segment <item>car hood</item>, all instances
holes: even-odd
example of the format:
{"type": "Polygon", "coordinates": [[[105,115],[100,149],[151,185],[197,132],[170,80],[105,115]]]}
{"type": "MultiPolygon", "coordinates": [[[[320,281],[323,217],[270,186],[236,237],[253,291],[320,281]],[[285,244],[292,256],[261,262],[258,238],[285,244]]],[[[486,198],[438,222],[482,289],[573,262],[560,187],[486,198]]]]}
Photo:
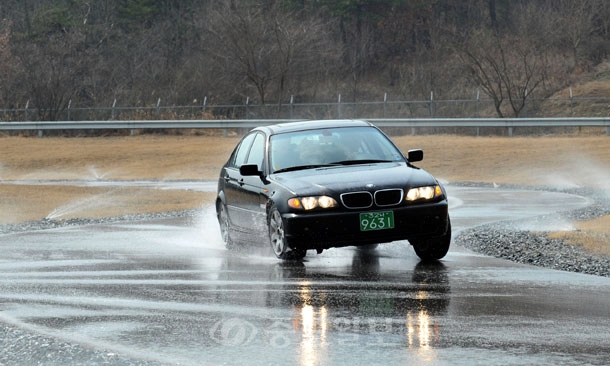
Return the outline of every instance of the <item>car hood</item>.
{"type": "Polygon", "coordinates": [[[375,190],[390,188],[404,188],[436,184],[436,180],[424,170],[400,163],[382,163],[344,166],[328,167],[275,174],[270,177],[276,182],[295,194],[302,195],[352,191],[375,190]]]}

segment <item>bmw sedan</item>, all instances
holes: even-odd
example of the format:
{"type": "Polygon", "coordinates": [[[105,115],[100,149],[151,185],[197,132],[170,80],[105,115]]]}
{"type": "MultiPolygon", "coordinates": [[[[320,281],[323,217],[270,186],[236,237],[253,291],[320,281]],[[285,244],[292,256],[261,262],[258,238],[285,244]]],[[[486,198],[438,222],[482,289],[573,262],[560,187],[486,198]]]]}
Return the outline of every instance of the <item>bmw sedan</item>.
{"type": "Polygon", "coordinates": [[[328,120],[296,122],[259,127],[252,130],[240,141],[223,167],[219,177],[216,210],[223,240],[228,248],[267,241],[279,259],[302,259],[308,250],[315,250],[319,253],[331,247],[356,246],[370,249],[378,244],[407,239],[422,260],[436,260],[446,256],[452,238],[446,190],[433,176],[412,164],[423,159],[423,150],[409,150],[405,156],[382,131],[369,122],[352,120],[328,120]]]}

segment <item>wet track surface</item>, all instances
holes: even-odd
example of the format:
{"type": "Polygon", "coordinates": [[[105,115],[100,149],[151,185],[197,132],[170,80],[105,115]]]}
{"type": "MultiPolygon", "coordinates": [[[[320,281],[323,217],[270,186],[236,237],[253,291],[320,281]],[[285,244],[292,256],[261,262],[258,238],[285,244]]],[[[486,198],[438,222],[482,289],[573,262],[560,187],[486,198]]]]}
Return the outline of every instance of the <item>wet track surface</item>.
{"type": "MultiPolygon", "coordinates": [[[[203,207],[198,217],[85,226],[0,235],[0,323],[103,354],[112,363],[226,364],[230,365],[277,364],[321,365],[420,364],[610,364],[610,279],[520,265],[475,254],[459,247],[452,247],[447,257],[436,263],[420,263],[407,241],[385,244],[370,253],[351,248],[331,249],[318,256],[311,250],[303,263],[276,261],[265,243],[256,243],[241,252],[227,251],[221,243],[212,207],[203,207]]],[[[582,197],[558,193],[457,187],[448,186],[454,232],[488,222],[529,217],[587,205],[589,201],[582,197]]],[[[41,344],[27,348],[32,354],[25,356],[16,339],[0,338],[0,342],[14,346],[0,351],[0,363],[14,364],[37,357],[47,364],[87,363],[91,360],[74,358],[69,352],[49,354],[41,344]]],[[[553,229],[567,223],[551,222],[553,229]]]]}

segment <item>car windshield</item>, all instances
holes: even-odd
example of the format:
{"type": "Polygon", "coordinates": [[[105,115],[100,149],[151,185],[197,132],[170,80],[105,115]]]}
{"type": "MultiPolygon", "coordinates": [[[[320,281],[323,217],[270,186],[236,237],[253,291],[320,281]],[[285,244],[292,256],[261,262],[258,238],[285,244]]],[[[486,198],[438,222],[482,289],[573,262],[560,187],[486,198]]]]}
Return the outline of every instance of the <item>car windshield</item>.
{"type": "Polygon", "coordinates": [[[396,148],[380,131],[372,127],[340,127],[334,128],[302,131],[273,135],[270,140],[270,160],[271,172],[275,173],[285,171],[304,169],[326,166],[360,164],[382,162],[404,161],[402,154],[396,148]]]}

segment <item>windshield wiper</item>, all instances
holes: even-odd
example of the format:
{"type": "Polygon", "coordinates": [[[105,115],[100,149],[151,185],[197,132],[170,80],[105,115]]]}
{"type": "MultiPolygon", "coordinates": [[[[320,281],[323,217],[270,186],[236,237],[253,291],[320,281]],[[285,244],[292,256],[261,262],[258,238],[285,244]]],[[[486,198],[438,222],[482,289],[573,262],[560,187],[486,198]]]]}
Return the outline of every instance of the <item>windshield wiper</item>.
{"type": "Polygon", "coordinates": [[[328,164],[315,164],[305,165],[295,166],[279,169],[274,171],[273,173],[279,173],[293,171],[311,169],[326,167],[330,167],[340,165],[339,163],[332,163],[328,164]]]}
{"type": "Polygon", "coordinates": [[[362,159],[358,160],[347,160],[329,163],[327,164],[314,164],[295,166],[279,169],[274,171],[273,173],[280,173],[292,171],[311,169],[329,167],[342,166],[363,164],[384,163],[388,163],[393,162],[392,160],[372,159],[362,159]]]}
{"type": "Polygon", "coordinates": [[[331,164],[338,165],[350,165],[365,164],[380,163],[384,163],[393,162],[392,160],[372,159],[361,159],[359,160],[346,160],[342,161],[334,162],[331,164]]]}

